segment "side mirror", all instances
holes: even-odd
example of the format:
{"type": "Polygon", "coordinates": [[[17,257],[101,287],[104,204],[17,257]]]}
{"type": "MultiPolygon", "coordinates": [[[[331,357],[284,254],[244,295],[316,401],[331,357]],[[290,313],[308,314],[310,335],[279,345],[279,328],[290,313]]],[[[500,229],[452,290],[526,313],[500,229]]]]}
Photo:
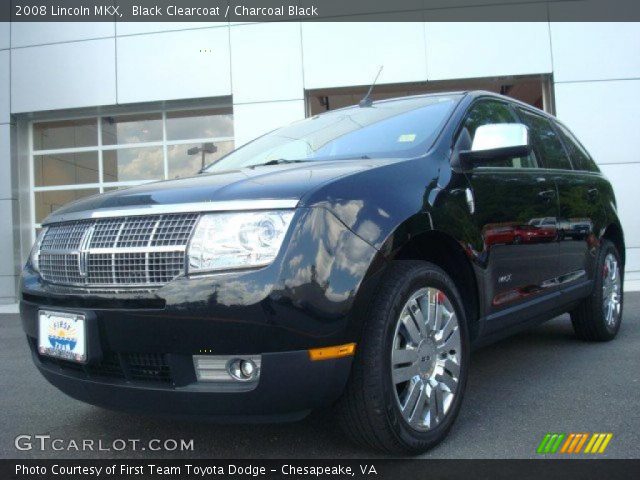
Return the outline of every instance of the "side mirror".
{"type": "Polygon", "coordinates": [[[489,124],[480,126],[476,130],[472,145],[471,150],[465,150],[460,152],[459,156],[464,165],[470,168],[477,164],[487,162],[491,160],[496,160],[515,157],[526,157],[531,151],[531,147],[528,129],[525,125],[516,123],[511,123],[507,124],[489,124]]]}

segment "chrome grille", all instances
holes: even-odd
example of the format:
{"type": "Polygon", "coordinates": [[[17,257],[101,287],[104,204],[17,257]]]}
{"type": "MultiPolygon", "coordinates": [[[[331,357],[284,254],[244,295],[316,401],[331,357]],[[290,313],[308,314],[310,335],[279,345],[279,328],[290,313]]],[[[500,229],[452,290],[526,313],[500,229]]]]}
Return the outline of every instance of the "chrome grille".
{"type": "MultiPolygon", "coordinates": [[[[87,283],[95,285],[104,285],[113,284],[113,271],[112,267],[113,261],[113,254],[90,254],[88,260],[88,281],[87,283]]],[[[43,272],[42,267],[42,260],[40,260],[41,272],[43,272]]]]}
{"type": "Polygon", "coordinates": [[[154,231],[157,220],[151,217],[138,217],[124,223],[116,243],[116,246],[121,248],[134,247],[143,247],[149,245],[149,241],[154,231]]]}
{"type": "MultiPolygon", "coordinates": [[[[122,219],[106,219],[96,224],[95,231],[90,243],[90,248],[108,248],[114,245],[123,224],[122,219]]],[[[47,231],[47,236],[50,234],[47,231]]]]}
{"type": "Polygon", "coordinates": [[[183,270],[184,264],[184,254],[180,252],[154,252],[149,254],[149,263],[148,267],[149,277],[149,283],[155,284],[160,283],[166,283],[176,276],[183,270]]]}
{"type": "Polygon", "coordinates": [[[85,231],[91,223],[86,221],[78,222],[63,224],[50,229],[41,244],[41,250],[47,250],[49,251],[78,249],[83,235],[85,231]]]}
{"type": "Polygon", "coordinates": [[[147,283],[147,272],[146,261],[147,253],[120,253],[114,255],[113,267],[114,271],[114,279],[116,284],[131,284],[138,285],[147,283]]]}
{"type": "Polygon", "coordinates": [[[82,282],[82,278],[79,273],[77,255],[51,253],[41,254],[39,259],[41,272],[47,272],[47,280],[53,283],[70,284],[74,284],[82,282]]]}
{"type": "Polygon", "coordinates": [[[198,217],[195,213],[110,218],[54,224],[48,227],[41,244],[39,255],[40,274],[44,280],[57,284],[88,287],[161,286],[184,272],[186,246],[198,217]]]}

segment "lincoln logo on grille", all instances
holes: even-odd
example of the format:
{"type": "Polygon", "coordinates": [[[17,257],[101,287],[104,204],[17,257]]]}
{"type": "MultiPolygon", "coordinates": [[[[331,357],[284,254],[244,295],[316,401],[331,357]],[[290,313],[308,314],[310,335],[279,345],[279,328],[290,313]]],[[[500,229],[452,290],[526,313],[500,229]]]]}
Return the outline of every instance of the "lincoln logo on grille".
{"type": "Polygon", "coordinates": [[[78,265],[79,275],[83,278],[87,276],[87,269],[89,253],[89,246],[95,230],[95,225],[91,225],[83,234],[79,245],[78,260],[78,265]]]}

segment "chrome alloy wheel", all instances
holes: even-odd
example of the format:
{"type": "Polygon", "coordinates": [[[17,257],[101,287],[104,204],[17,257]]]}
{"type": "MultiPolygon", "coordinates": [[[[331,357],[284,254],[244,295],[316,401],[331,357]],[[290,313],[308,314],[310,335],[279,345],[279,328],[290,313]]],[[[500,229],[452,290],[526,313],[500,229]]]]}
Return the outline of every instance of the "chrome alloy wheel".
{"type": "Polygon", "coordinates": [[[615,326],[620,317],[621,309],[621,278],[618,263],[616,258],[612,253],[608,253],[605,258],[603,272],[603,312],[605,319],[606,325],[611,328],[615,326]]]}
{"type": "Polygon", "coordinates": [[[425,431],[433,428],[441,422],[451,407],[458,388],[462,349],[457,315],[451,302],[442,291],[431,287],[418,290],[409,299],[403,308],[396,323],[391,354],[392,380],[397,402],[403,417],[412,428],[419,431],[425,431]]]}

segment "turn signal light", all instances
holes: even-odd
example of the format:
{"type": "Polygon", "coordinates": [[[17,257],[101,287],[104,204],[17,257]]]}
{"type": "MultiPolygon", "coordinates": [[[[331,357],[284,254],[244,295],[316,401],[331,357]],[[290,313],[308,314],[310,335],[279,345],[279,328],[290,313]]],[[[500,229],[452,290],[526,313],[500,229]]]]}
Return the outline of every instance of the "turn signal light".
{"type": "Polygon", "coordinates": [[[312,349],[308,349],[310,361],[314,361],[341,358],[354,355],[356,347],[356,343],[349,343],[342,345],[312,349]]]}

